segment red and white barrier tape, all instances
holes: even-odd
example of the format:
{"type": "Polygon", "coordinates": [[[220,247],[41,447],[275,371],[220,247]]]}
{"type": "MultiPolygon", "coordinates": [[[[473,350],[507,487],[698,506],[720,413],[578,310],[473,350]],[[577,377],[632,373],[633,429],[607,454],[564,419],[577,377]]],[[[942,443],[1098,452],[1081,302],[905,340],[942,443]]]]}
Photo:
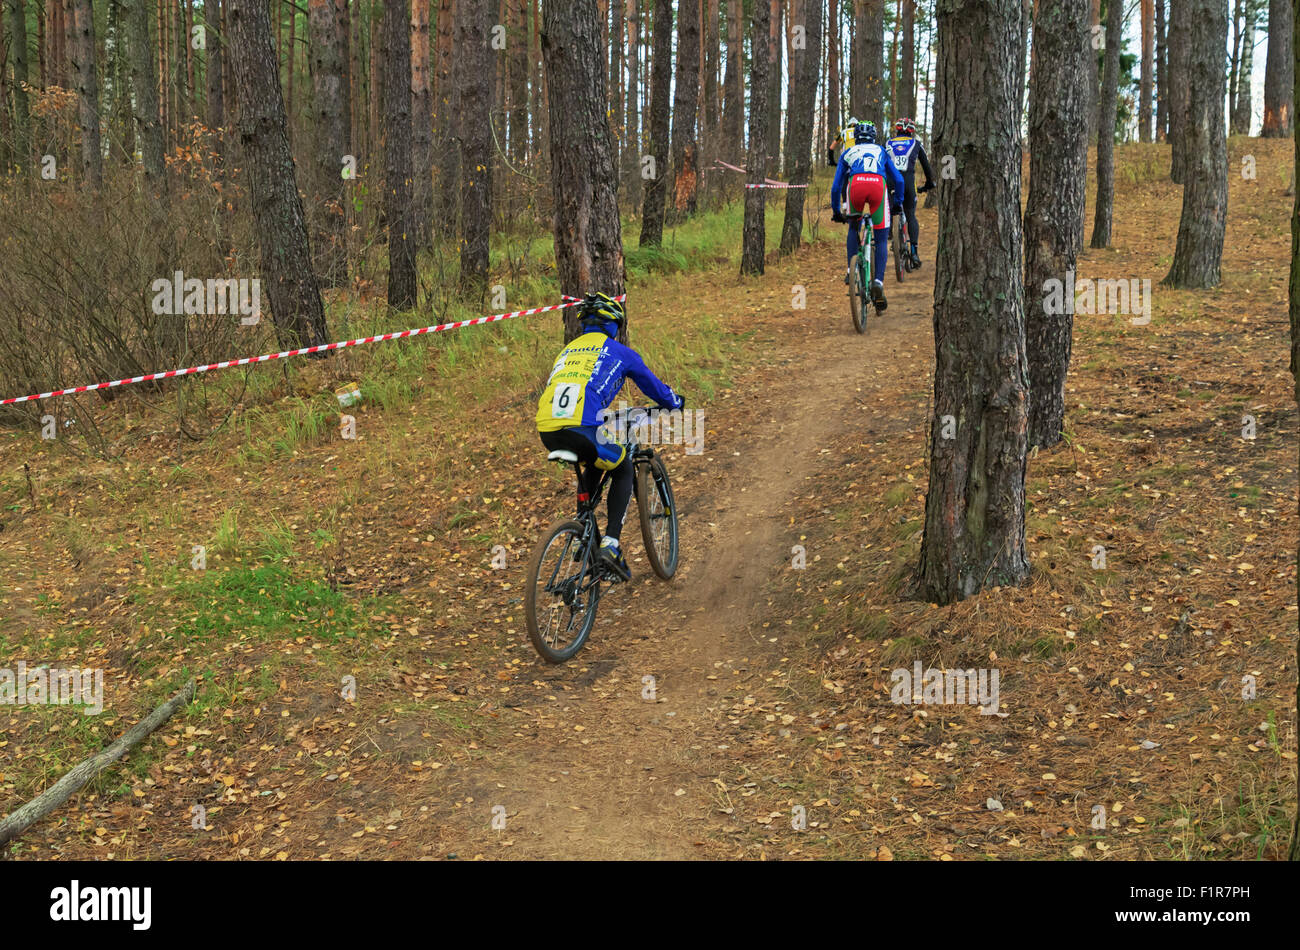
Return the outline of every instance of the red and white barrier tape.
{"type": "MultiPolygon", "coordinates": [[[[573,307],[581,303],[581,299],[562,294],[563,303],[418,328],[268,354],[161,372],[18,397],[0,399],[0,406],[81,393],[155,380],[182,376],[308,354],[456,329],[573,307]]],[[[627,298],[625,294],[613,298],[622,302],[627,298]]]]}
{"type": "Polygon", "coordinates": [[[744,188],[751,189],[758,189],[762,188],[775,189],[784,189],[807,188],[807,184],[794,184],[769,181],[764,183],[746,183],[744,188]]]}

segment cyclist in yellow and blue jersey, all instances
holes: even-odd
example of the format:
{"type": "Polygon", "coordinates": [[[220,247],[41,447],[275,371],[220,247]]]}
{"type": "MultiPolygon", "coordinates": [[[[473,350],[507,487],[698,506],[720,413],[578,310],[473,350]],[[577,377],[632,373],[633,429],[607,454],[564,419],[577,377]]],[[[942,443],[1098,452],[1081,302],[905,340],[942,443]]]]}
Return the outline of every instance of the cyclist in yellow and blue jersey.
{"type": "Polygon", "coordinates": [[[642,392],[664,410],[684,409],[685,400],[650,371],[638,353],[617,340],[627,321],[622,303],[600,292],[586,296],[579,317],[582,333],[567,345],[556,358],[537,407],[536,424],[543,445],[550,451],[569,450],[585,464],[591,482],[581,490],[594,492],[601,470],[611,472],[607,523],[600,550],[601,559],[627,580],[632,576],[619,546],[620,532],[632,493],[633,466],[625,445],[602,422],[608,407],[630,377],[642,392]]]}

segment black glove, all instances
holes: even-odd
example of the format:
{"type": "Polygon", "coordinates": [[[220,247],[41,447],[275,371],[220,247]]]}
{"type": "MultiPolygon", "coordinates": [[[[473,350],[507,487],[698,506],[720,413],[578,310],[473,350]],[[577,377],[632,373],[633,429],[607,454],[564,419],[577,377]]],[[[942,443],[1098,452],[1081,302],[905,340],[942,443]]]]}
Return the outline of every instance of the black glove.
{"type": "Polygon", "coordinates": [[[918,193],[925,193],[930,191],[935,188],[935,182],[928,182],[920,189],[919,189],[918,193]]]}
{"type": "Polygon", "coordinates": [[[686,407],[686,397],[679,393],[678,398],[680,403],[677,409],[684,411],[686,407]]]}
{"type": "Polygon", "coordinates": [[[894,216],[898,216],[902,213],[903,209],[902,204],[895,203],[891,205],[891,212],[894,216]]]}
{"type": "Polygon", "coordinates": [[[831,218],[834,223],[846,223],[847,220],[843,214],[838,210],[833,210],[831,218]]]}

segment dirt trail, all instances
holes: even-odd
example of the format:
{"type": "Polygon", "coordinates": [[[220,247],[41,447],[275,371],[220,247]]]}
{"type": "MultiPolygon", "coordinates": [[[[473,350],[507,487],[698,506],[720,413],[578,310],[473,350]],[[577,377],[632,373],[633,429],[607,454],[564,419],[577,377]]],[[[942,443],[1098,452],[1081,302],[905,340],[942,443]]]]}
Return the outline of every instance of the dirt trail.
{"type": "MultiPolygon", "coordinates": [[[[682,516],[682,568],[670,586],[652,577],[644,560],[634,564],[634,583],[606,598],[589,646],[568,666],[538,676],[556,687],[552,727],[519,734],[509,749],[494,749],[461,793],[506,807],[506,830],[488,833],[480,814],[463,824],[462,852],[522,858],[682,858],[699,854],[706,825],[718,806],[709,796],[728,749],[727,694],[773,650],[774,630],[760,638],[762,593],[774,574],[790,567],[789,519],[779,514],[819,463],[819,448],[831,434],[870,422],[860,409],[888,374],[876,375],[871,368],[897,370],[901,349],[914,359],[916,345],[929,339],[930,269],[901,286],[889,275],[890,307],[859,337],[849,323],[838,248],[819,246],[799,263],[821,275],[807,285],[808,311],[787,314],[809,328],[797,347],[772,351],[780,366],[744,383],[736,397],[707,406],[707,433],[703,456],[667,453],[682,516]],[[652,677],[656,702],[648,699],[647,677],[652,677]]],[[[624,537],[639,535],[634,511],[630,513],[624,537]]]]}

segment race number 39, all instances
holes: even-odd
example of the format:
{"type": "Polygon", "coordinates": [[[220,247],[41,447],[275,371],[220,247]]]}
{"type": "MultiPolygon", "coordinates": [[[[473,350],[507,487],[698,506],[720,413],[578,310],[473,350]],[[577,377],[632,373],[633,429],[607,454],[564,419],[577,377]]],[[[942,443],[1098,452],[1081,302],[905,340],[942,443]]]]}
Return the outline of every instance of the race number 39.
{"type": "Polygon", "coordinates": [[[573,384],[560,384],[556,389],[553,397],[552,408],[552,416],[557,419],[572,418],[575,414],[579,395],[580,387],[573,384]]]}

